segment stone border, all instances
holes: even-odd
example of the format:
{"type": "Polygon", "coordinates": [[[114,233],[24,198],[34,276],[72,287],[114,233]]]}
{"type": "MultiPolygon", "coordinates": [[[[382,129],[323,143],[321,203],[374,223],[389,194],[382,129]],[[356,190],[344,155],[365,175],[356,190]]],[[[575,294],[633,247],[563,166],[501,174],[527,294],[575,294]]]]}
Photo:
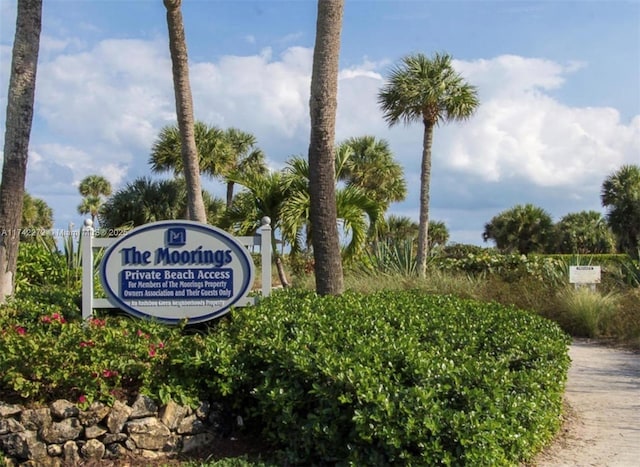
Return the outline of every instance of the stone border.
{"type": "Polygon", "coordinates": [[[214,440],[230,434],[232,427],[231,416],[222,405],[202,402],[196,410],[170,402],[161,408],[147,396],[139,396],[131,406],[117,401],[110,407],[102,403],[93,403],[86,411],[66,400],[58,400],[45,407],[32,409],[17,405],[0,402],[0,450],[10,465],[27,465],[50,466],[75,465],[85,461],[98,461],[102,459],[117,459],[133,455],[149,459],[170,458],[182,454],[194,453],[210,445],[214,440]]]}

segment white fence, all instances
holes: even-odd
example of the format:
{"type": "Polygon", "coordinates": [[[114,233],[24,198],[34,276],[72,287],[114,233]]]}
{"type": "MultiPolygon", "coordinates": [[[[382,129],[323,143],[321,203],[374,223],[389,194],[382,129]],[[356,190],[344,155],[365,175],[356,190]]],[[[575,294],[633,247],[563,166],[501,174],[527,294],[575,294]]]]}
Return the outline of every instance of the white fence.
{"type": "MultiPolygon", "coordinates": [[[[84,320],[91,318],[95,309],[112,309],[119,308],[105,298],[96,298],[94,290],[94,250],[107,248],[122,237],[111,237],[107,238],[95,237],[95,232],[91,219],[86,219],[81,232],[82,276],[82,316],[84,320]]],[[[246,247],[260,246],[261,262],[261,286],[262,298],[270,295],[272,284],[271,274],[272,276],[271,261],[272,256],[271,245],[271,227],[269,217],[264,217],[261,222],[262,224],[254,236],[248,236],[234,237],[237,241],[246,247]]],[[[257,297],[248,297],[238,302],[233,306],[246,306],[255,304],[257,297]]]]}

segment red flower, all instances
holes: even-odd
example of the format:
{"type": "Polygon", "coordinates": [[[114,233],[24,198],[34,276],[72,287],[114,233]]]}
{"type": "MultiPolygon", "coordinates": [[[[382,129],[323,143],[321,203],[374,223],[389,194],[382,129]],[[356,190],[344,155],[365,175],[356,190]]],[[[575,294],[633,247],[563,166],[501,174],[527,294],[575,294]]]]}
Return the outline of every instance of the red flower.
{"type": "Polygon", "coordinates": [[[15,326],[15,330],[17,334],[21,335],[25,335],[26,333],[26,329],[23,327],[19,326],[15,326]]]}
{"type": "Polygon", "coordinates": [[[118,372],[107,369],[105,369],[102,374],[104,378],[108,378],[117,376],[118,374],[118,372]]]}
{"type": "Polygon", "coordinates": [[[161,349],[165,347],[165,344],[163,342],[159,342],[157,345],[158,348],[161,349]]]}
{"type": "Polygon", "coordinates": [[[51,323],[51,317],[47,316],[42,316],[41,321],[44,323],[51,323]]]}
{"type": "Polygon", "coordinates": [[[80,403],[82,404],[87,402],[87,399],[85,395],[80,395],[78,399],[78,403],[80,403]]]}
{"type": "Polygon", "coordinates": [[[94,318],[90,320],[90,325],[97,327],[104,327],[106,324],[106,319],[105,319],[94,318]]]}
{"type": "Polygon", "coordinates": [[[156,354],[155,346],[151,345],[148,353],[150,357],[154,357],[156,354]]]}
{"type": "Polygon", "coordinates": [[[90,340],[91,341],[83,341],[79,343],[79,346],[83,348],[88,347],[94,347],[95,345],[95,343],[94,342],[90,340]]]}

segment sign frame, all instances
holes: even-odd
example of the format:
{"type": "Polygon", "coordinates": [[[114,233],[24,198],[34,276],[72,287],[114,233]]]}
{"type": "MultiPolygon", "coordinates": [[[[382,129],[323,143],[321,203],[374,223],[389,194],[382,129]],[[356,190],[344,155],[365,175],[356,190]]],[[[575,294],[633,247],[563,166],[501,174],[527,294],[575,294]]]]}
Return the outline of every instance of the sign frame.
{"type": "MultiPolygon", "coordinates": [[[[204,322],[224,315],[233,307],[252,305],[257,301],[257,297],[246,296],[251,290],[255,276],[253,261],[246,247],[260,246],[262,269],[262,297],[268,296],[271,291],[271,232],[270,219],[266,216],[262,221],[262,225],[254,236],[235,237],[219,228],[198,222],[182,220],[162,221],[142,225],[119,237],[103,238],[96,238],[91,220],[87,219],[81,233],[83,264],[94,264],[93,249],[107,248],[105,255],[99,267],[103,287],[108,299],[94,298],[93,281],[94,267],[83,268],[83,280],[82,315],[85,320],[92,316],[94,308],[118,308],[136,317],[146,319],[154,319],[167,324],[176,324],[186,318],[189,324],[204,322]],[[140,240],[158,241],[157,237],[162,234],[166,248],[178,254],[182,247],[186,247],[188,231],[198,232],[190,235],[209,237],[216,244],[230,247],[227,251],[233,251],[227,259],[232,268],[230,281],[233,288],[234,274],[241,281],[240,287],[234,288],[230,298],[214,305],[212,300],[200,310],[195,298],[190,298],[191,302],[182,313],[180,304],[176,303],[177,313],[173,312],[174,307],[159,299],[154,306],[162,302],[158,317],[149,307],[142,309],[128,302],[120,295],[124,282],[115,285],[114,276],[124,277],[123,266],[110,264],[118,261],[115,256],[119,246],[138,245],[140,240]]],[[[189,266],[177,266],[173,265],[149,271],[164,271],[189,270],[189,266]]],[[[142,265],[140,271],[144,271],[146,260],[150,260],[150,252],[145,251],[145,257],[135,257],[142,265]]],[[[138,254],[135,247],[126,249],[132,250],[134,255],[138,254]]],[[[203,266],[197,265],[195,271],[203,266]]],[[[137,305],[137,301],[131,301],[137,305]]]]}

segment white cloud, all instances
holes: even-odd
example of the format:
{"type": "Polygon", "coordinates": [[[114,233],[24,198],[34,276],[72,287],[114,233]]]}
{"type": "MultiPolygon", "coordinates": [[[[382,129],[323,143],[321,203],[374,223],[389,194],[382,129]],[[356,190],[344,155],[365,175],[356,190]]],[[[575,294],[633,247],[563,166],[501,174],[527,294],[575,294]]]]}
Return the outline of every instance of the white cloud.
{"type": "MultiPolygon", "coordinates": [[[[564,86],[571,86],[572,73],[585,65],[577,62],[562,64],[548,60],[507,55],[490,59],[454,62],[457,69],[480,90],[482,104],[475,116],[465,123],[439,126],[435,133],[432,201],[439,218],[450,218],[445,209],[467,218],[482,203],[498,208],[531,195],[544,208],[561,204],[556,197],[562,192],[563,202],[574,199],[576,210],[595,204],[603,178],[624,163],[637,163],[640,152],[640,115],[625,125],[614,108],[570,107],[555,97],[564,86]]],[[[149,172],[147,161],[151,145],[161,127],[176,121],[168,46],[163,40],[106,40],[79,51],[72,39],[61,40],[51,37],[46,38],[49,53],[39,65],[35,123],[28,183],[33,187],[45,184],[62,193],[75,192],[74,184],[90,173],[101,173],[117,186],[149,172]]],[[[190,72],[196,118],[222,127],[238,127],[255,134],[273,167],[279,167],[293,154],[307,154],[309,129],[308,103],[312,58],[311,48],[291,47],[276,55],[269,47],[251,56],[225,56],[215,62],[192,62],[190,72]]],[[[365,60],[340,70],[336,140],[368,134],[387,139],[404,168],[409,187],[409,198],[397,208],[417,216],[422,129],[421,124],[388,129],[376,102],[388,63],[365,60]]],[[[466,237],[472,227],[451,221],[466,237]]],[[[1,58],[10,55],[10,47],[0,46],[1,58]]],[[[2,63],[2,71],[8,73],[8,64],[2,63]]],[[[55,210],[62,216],[64,206],[55,210]]]]}

